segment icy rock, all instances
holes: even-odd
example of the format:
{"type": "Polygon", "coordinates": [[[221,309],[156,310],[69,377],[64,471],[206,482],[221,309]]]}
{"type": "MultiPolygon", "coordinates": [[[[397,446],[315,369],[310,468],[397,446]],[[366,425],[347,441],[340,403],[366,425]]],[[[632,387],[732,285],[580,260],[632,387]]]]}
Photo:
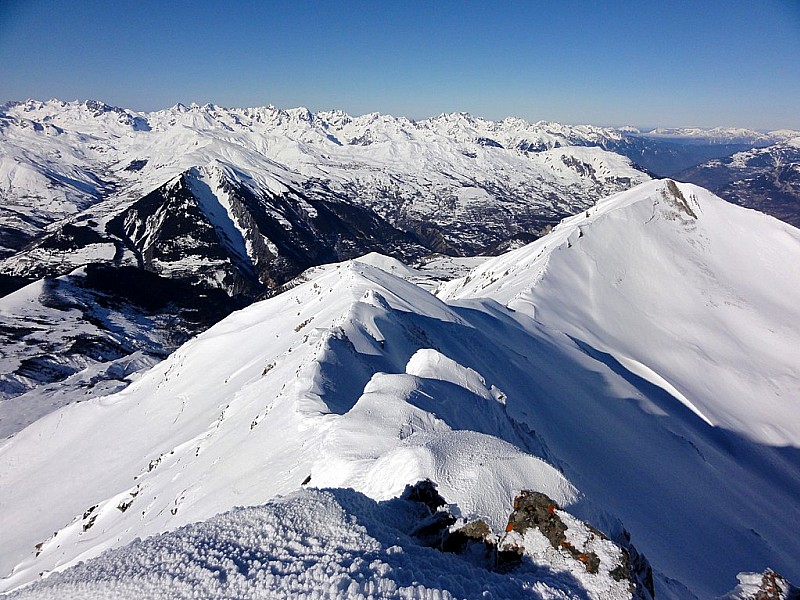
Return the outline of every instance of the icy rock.
{"type": "Polygon", "coordinates": [[[634,576],[628,552],[610,541],[605,534],[588,524],[578,520],[559,508],[557,503],[545,494],[537,491],[524,490],[514,499],[514,509],[509,518],[505,536],[498,545],[498,561],[503,562],[506,569],[514,568],[516,562],[521,562],[524,555],[531,552],[524,546],[531,538],[525,534],[534,529],[543,536],[553,549],[581,564],[589,575],[605,574],[616,582],[628,582],[629,589],[636,598],[653,598],[652,579],[649,586],[644,585],[634,576]]]}
{"type": "Polygon", "coordinates": [[[524,490],[516,497],[505,533],[495,533],[482,518],[465,523],[456,519],[450,512],[450,506],[438,492],[436,484],[428,478],[407,487],[402,496],[403,500],[423,505],[425,515],[410,533],[421,544],[451,554],[459,555],[476,566],[496,573],[507,574],[528,568],[531,564],[557,568],[573,574],[580,570],[585,585],[605,587],[612,593],[622,593],[637,600],[647,600],[654,597],[651,578],[649,586],[643,585],[632,568],[628,552],[608,539],[602,532],[566,513],[545,493],[524,490]],[[537,530],[539,537],[526,535],[530,530],[537,530]],[[543,548],[541,542],[550,549],[543,548]]]}
{"type": "Polygon", "coordinates": [[[768,567],[763,573],[740,573],[737,577],[739,584],[728,594],[718,600],[800,600],[800,589],[794,586],[782,576],[768,567]]]}

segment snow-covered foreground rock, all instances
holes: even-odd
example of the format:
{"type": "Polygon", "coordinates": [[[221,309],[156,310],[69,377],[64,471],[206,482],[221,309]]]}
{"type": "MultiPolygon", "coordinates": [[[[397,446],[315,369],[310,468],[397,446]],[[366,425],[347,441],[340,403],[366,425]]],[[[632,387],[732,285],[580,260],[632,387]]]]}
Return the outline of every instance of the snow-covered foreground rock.
{"type": "MultiPolygon", "coordinates": [[[[191,539],[230,528],[241,517],[275,523],[276,515],[321,505],[335,524],[316,540],[294,519],[281,530],[298,544],[257,539],[300,558],[344,534],[335,523],[364,519],[347,537],[373,552],[376,585],[410,585],[389,551],[393,544],[371,532],[366,520],[392,527],[392,517],[378,509],[421,478],[434,481],[457,519],[482,519],[496,533],[503,532],[519,490],[539,491],[653,565],[658,598],[716,597],[733,588],[737,573],[771,567],[791,580],[798,581],[800,468],[797,404],[798,231],[774,220],[724,204],[694,187],[658,181],[609,200],[561,225],[542,241],[478,267],[462,281],[444,286],[438,299],[413,282],[421,273],[381,256],[312,269],[284,293],[233,314],[184,346],[121,392],[73,404],[40,419],[0,445],[0,512],[3,516],[2,589],[11,590],[126,544],[246,505],[258,505],[164,537],[146,540],[65,575],[55,587],[31,588],[31,595],[124,589],[161,556],[188,569],[215,595],[224,581],[192,567],[191,539]],[[270,500],[303,487],[331,489],[270,500]],[[104,576],[113,570],[130,574],[130,580],[104,576]]],[[[420,585],[470,597],[476,587],[450,588],[436,579],[441,563],[460,573],[457,559],[436,554],[411,576],[420,585]]],[[[543,597],[603,597],[564,577],[536,588],[543,597]]],[[[524,580],[528,576],[516,571],[491,590],[497,598],[524,580]]],[[[564,546],[544,554],[551,566],[575,556],[564,546]]],[[[432,557],[412,544],[398,543],[404,556],[432,557]]],[[[337,565],[307,574],[342,574],[337,565]]],[[[169,583],[181,594],[185,578],[169,583]]],[[[276,565],[255,569],[268,575],[276,565]]]]}
{"type": "MultiPolygon", "coordinates": [[[[609,576],[608,568],[590,575],[580,562],[563,558],[554,562],[551,554],[559,555],[545,540],[542,544],[532,535],[518,566],[509,571],[495,569],[497,557],[485,552],[462,553],[444,552],[421,541],[418,527],[435,516],[424,504],[400,498],[378,503],[351,489],[300,491],[258,507],[240,508],[168,534],[133,543],[10,596],[14,598],[203,598],[212,599],[345,597],[350,598],[552,598],[631,599],[628,580],[609,576]]],[[[620,560],[619,550],[607,541],[605,560],[620,560]]]]}

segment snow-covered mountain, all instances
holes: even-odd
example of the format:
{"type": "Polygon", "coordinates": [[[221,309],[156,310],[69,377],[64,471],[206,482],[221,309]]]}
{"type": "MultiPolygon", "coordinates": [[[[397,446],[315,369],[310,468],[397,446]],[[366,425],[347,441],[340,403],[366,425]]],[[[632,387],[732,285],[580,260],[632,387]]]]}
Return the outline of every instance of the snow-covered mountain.
{"type": "Polygon", "coordinates": [[[492,122],[458,113],[418,122],[375,114],[352,118],[339,110],[314,114],[303,108],[285,110],[273,108],[227,109],[211,105],[184,107],[140,114],[94,102],[30,102],[5,104],[0,115],[0,193],[4,202],[4,240],[7,248],[18,248],[55,220],[70,216],[104,199],[137,199],[192,168],[214,166],[237,174],[258,191],[280,194],[290,189],[367,207],[403,230],[415,230],[429,243],[451,251],[474,252],[521,234],[529,235],[604,196],[648,178],[629,161],[597,148],[575,148],[575,144],[596,146],[621,134],[593,127],[569,128],[555,124],[531,124],[518,120],[492,122]]]}
{"type": "Polygon", "coordinates": [[[786,393],[800,384],[796,370],[800,360],[800,324],[795,318],[800,266],[793,258],[800,249],[798,230],[757,212],[732,208],[701,187],[669,181],[654,181],[608,199],[596,207],[564,221],[552,234],[529,246],[484,263],[466,278],[446,283],[438,295],[446,299],[489,296],[587,345],[680,400],[705,423],[741,433],[761,443],[788,446],[800,439],[800,421],[794,396],[786,393]],[[733,373],[730,364],[739,364],[733,373]]]}
{"type": "Polygon", "coordinates": [[[658,598],[715,598],[734,587],[738,571],[762,571],[766,565],[797,582],[800,458],[799,384],[800,231],[773,219],[729,204],[695,186],[656,180],[610,198],[562,223],[540,241],[484,263],[462,279],[442,285],[435,296],[416,283],[425,274],[381,255],[309,270],[282,293],[235,313],[189,342],[122,391],[72,404],[39,419],[0,445],[0,510],[5,517],[0,559],[3,589],[12,589],[115,548],[122,548],[30,589],[30,597],[51,597],[77,590],[139,590],[156,561],[175,566],[154,571],[150,583],[184,596],[250,597],[260,580],[301,592],[328,575],[355,592],[380,594],[358,583],[374,576],[383,591],[418,584],[406,596],[480,597],[487,589],[551,597],[622,598],[646,594],[651,576],[658,598]],[[436,532],[481,531],[475,543],[518,548],[521,566],[500,573],[476,551],[442,557],[436,532]],[[428,478],[447,505],[416,509],[408,485],[428,478]],[[546,494],[539,524],[519,534],[519,514],[539,515],[520,490],[546,494]],[[326,556],[357,557],[348,579],[326,556]],[[167,531],[174,533],[130,545],[135,539],[167,531]],[[252,554],[236,545],[238,539],[251,540],[252,554]],[[211,517],[245,504],[258,507],[211,517]]]}
{"type": "MultiPolygon", "coordinates": [[[[800,131],[786,130],[778,130],[763,132],[740,128],[718,128],[678,128],[674,129],[660,128],[644,132],[640,131],[631,132],[629,139],[636,139],[636,144],[629,150],[616,150],[661,176],[684,180],[684,172],[702,163],[724,158],[736,153],[777,144],[783,144],[800,135],[800,131]]],[[[700,181],[687,180],[702,185],[700,181]]]]}
{"type": "Polygon", "coordinates": [[[796,137],[799,132],[788,130],[776,130],[768,132],[762,132],[745,128],[727,128],[723,127],[707,128],[692,127],[680,128],[666,128],[662,127],[639,133],[644,136],[659,139],[669,139],[714,144],[745,144],[755,146],[766,146],[792,137],[796,137]]]}
{"type": "MultiPolygon", "coordinates": [[[[457,113],[422,122],[374,114],[354,118],[337,111],[315,114],[303,109],[226,109],[214,106],[180,106],[144,115],[96,102],[30,102],[5,104],[0,111],[0,284],[4,295],[30,283],[24,312],[13,299],[0,308],[0,338],[8,350],[0,374],[0,397],[11,397],[76,376],[79,380],[96,379],[103,363],[139,352],[158,358],[231,311],[275,290],[311,266],[353,258],[375,250],[409,262],[433,251],[460,254],[510,246],[537,238],[542,230],[609,193],[649,178],[623,157],[597,148],[567,146],[574,142],[596,143],[616,133],[592,127],[574,128],[512,120],[496,123],[457,113]],[[100,314],[90,306],[101,297],[114,306],[100,314]],[[55,324],[70,322],[77,338],[55,324]],[[58,287],[58,303],[49,291],[58,287]],[[173,318],[158,317],[165,309],[173,318]]],[[[50,407],[58,404],[48,393],[33,404],[50,407]]]]}
{"type": "Polygon", "coordinates": [[[703,186],[729,201],[739,205],[759,210],[796,226],[800,226],[800,132],[786,132],[796,134],[793,138],[765,147],[739,152],[727,157],[708,161],[676,174],[675,178],[703,186]]]}
{"type": "MultiPolygon", "coordinates": [[[[1,263],[7,274],[21,280],[45,277],[0,300],[0,334],[5,350],[0,369],[0,397],[14,397],[38,385],[59,382],[85,369],[138,352],[162,358],[190,337],[263,294],[271,292],[310,266],[352,258],[377,249],[409,260],[429,252],[411,235],[401,232],[365,208],[293,192],[277,195],[256,191],[232,175],[215,168],[192,168],[136,201],[91,208],[77,219],[52,225],[47,233],[1,263]]],[[[37,400],[37,404],[52,405],[52,398],[37,400]]],[[[0,423],[6,408],[0,405],[0,423]]]]}

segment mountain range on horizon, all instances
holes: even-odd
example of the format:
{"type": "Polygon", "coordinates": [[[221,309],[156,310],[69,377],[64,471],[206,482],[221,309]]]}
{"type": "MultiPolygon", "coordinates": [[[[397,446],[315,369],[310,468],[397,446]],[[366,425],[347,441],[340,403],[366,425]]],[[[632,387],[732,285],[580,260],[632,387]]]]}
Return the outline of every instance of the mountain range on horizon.
{"type": "Polygon", "coordinates": [[[605,128],[507,119],[494,122],[458,112],[418,121],[384,115],[190,105],[142,114],[96,102],[8,102],[0,108],[0,509],[0,593],[12,598],[115,597],[292,597],[316,594],[345,597],[515,597],[661,600],[787,598],[796,596],[800,483],[800,233],[797,229],[800,131],[605,128]]]}

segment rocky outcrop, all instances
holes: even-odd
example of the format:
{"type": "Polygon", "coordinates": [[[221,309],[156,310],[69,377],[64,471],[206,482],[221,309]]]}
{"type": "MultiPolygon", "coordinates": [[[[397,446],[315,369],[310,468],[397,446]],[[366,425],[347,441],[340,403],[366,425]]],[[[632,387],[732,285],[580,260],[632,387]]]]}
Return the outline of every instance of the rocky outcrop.
{"type": "Polygon", "coordinates": [[[497,572],[511,572],[531,564],[563,569],[590,579],[595,578],[604,580],[613,587],[615,581],[634,599],[649,600],[655,597],[652,570],[643,555],[636,553],[636,560],[632,562],[630,551],[613,542],[602,532],[564,511],[550,498],[541,492],[524,490],[516,498],[504,532],[493,532],[488,524],[482,519],[465,522],[454,517],[432,481],[425,480],[407,487],[402,498],[425,505],[428,513],[411,533],[422,543],[445,552],[460,554],[472,560],[482,567],[497,572]]]}
{"type": "Polygon", "coordinates": [[[761,573],[740,573],[737,577],[739,585],[727,595],[723,596],[718,600],[800,600],[800,588],[796,587],[779,574],[769,568],[761,573]]]}

